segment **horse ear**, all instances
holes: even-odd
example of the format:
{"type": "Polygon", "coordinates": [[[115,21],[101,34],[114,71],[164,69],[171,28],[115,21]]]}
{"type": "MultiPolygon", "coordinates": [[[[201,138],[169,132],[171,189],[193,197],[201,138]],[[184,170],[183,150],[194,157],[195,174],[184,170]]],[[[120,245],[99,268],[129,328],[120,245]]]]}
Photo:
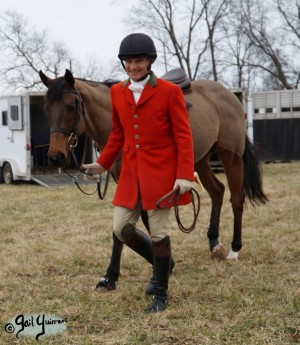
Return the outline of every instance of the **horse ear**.
{"type": "Polygon", "coordinates": [[[71,71],[67,69],[66,69],[64,77],[65,81],[72,87],[74,86],[75,80],[71,71]]]}
{"type": "Polygon", "coordinates": [[[48,77],[40,70],[39,73],[40,78],[43,83],[46,87],[50,87],[49,86],[51,83],[52,81],[53,80],[48,77]]]}

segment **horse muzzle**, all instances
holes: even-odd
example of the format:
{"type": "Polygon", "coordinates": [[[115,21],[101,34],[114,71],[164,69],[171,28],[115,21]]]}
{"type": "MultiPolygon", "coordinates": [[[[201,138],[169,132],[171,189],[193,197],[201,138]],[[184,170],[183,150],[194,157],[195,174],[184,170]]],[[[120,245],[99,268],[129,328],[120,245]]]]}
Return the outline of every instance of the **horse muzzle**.
{"type": "Polygon", "coordinates": [[[69,160],[62,152],[58,152],[54,154],[53,155],[49,154],[48,155],[50,161],[54,166],[62,168],[63,167],[65,167],[69,165],[69,160]]]}

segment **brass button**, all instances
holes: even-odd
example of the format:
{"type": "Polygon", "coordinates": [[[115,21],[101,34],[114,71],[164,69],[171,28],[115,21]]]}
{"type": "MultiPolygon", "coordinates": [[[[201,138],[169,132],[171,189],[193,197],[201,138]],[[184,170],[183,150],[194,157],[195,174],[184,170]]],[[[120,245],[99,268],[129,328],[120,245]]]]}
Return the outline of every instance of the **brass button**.
{"type": "Polygon", "coordinates": [[[138,127],[138,124],[134,124],[134,129],[138,129],[139,125],[138,127]]]}
{"type": "Polygon", "coordinates": [[[139,139],[139,135],[137,133],[135,136],[135,139],[139,139]]]}
{"type": "Polygon", "coordinates": [[[132,116],[136,119],[139,117],[137,116],[139,115],[135,114],[132,116]]]}
{"type": "Polygon", "coordinates": [[[136,144],[138,145],[135,145],[135,148],[138,149],[140,148],[140,145],[136,144]]]}

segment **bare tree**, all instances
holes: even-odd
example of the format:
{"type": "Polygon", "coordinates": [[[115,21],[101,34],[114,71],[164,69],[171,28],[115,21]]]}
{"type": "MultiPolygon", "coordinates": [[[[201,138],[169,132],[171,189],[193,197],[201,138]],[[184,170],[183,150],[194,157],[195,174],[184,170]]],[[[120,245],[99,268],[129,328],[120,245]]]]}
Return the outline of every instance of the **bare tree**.
{"type": "Polygon", "coordinates": [[[1,52],[3,57],[0,70],[2,81],[14,88],[33,88],[38,86],[40,82],[38,75],[38,71],[42,69],[46,72],[56,76],[65,68],[69,66],[71,58],[67,50],[62,43],[58,42],[50,43],[45,30],[37,32],[29,26],[26,20],[23,16],[16,12],[7,11],[1,18],[0,32],[1,52]]]}
{"type": "Polygon", "coordinates": [[[208,40],[207,36],[203,38],[201,34],[201,28],[200,24],[204,11],[203,6],[202,9],[198,0],[189,0],[178,8],[178,1],[174,0],[141,0],[139,5],[133,8],[127,21],[129,25],[136,29],[142,29],[147,31],[161,43],[160,49],[163,56],[163,64],[166,70],[175,66],[183,68],[193,81],[200,73],[200,65],[204,60],[204,56],[207,48],[208,40]]]}
{"type": "Polygon", "coordinates": [[[216,48],[217,43],[216,40],[216,36],[218,29],[222,29],[221,23],[222,19],[228,15],[228,8],[229,0],[201,0],[203,8],[204,14],[204,18],[207,28],[208,34],[208,38],[211,60],[212,72],[214,81],[218,81],[219,80],[217,68],[218,63],[217,59],[216,48]]]}
{"type": "Polygon", "coordinates": [[[184,68],[191,80],[203,78],[224,82],[228,68],[236,64],[240,78],[239,85],[242,84],[241,70],[245,71],[246,67],[243,58],[239,55],[242,49],[240,45],[240,52],[235,51],[235,55],[229,54],[225,47],[224,38],[227,34],[227,42],[229,38],[227,29],[224,24],[227,19],[227,24],[229,25],[227,18],[230,14],[232,0],[189,0],[184,3],[174,0],[140,0],[139,5],[133,9],[127,21],[129,25],[135,29],[142,29],[148,32],[160,42],[160,47],[163,57],[163,64],[166,70],[175,67],[173,66],[184,68]]]}
{"type": "Polygon", "coordinates": [[[284,41],[284,37],[282,33],[274,27],[267,17],[265,9],[259,0],[240,0],[242,15],[245,36],[246,35],[250,41],[252,53],[251,56],[251,61],[249,61],[249,65],[262,71],[267,73],[268,77],[272,77],[276,80],[279,80],[283,88],[290,89],[292,88],[291,81],[288,75],[288,72],[290,68],[289,59],[282,48],[284,41]]]}
{"type": "MultiPolygon", "coordinates": [[[[300,4],[299,0],[292,0],[288,1],[278,0],[274,0],[280,15],[283,20],[283,23],[281,27],[282,31],[284,32],[288,42],[289,47],[288,48],[291,53],[290,55],[293,57],[298,57],[300,46],[300,4]]],[[[295,58],[292,68],[291,74],[293,74],[295,80],[294,85],[297,89],[300,81],[300,68],[299,59],[295,58]]]]}
{"type": "MultiPolygon", "coordinates": [[[[57,77],[64,74],[66,68],[70,69],[78,77],[99,81],[103,80],[102,77],[105,73],[99,66],[96,60],[91,58],[83,65],[76,59],[72,57],[65,45],[61,42],[49,40],[46,30],[41,30],[37,31],[29,25],[26,19],[20,13],[8,11],[0,17],[1,21],[0,28],[0,49],[1,53],[0,70],[1,85],[5,84],[8,90],[14,90],[22,88],[27,89],[38,89],[43,88],[38,72],[42,70],[47,74],[53,77],[57,77]]],[[[116,69],[113,69],[106,75],[112,78],[115,73],[116,69]]]]}

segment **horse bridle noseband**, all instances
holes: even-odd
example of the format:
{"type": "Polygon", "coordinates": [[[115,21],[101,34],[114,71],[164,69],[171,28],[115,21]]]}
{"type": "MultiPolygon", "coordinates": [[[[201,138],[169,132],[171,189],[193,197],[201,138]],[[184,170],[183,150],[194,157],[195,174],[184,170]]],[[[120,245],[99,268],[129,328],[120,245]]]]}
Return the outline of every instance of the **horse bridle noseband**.
{"type": "MultiPolygon", "coordinates": [[[[83,164],[86,158],[87,148],[87,136],[85,136],[84,150],[81,164],[79,164],[76,156],[74,150],[78,143],[78,137],[76,133],[76,128],[80,121],[81,113],[81,108],[82,110],[83,117],[86,121],[85,114],[85,110],[83,101],[78,90],[76,88],[73,90],[66,90],[61,93],[66,94],[71,93],[76,95],[75,102],[76,118],[71,130],[71,131],[65,129],[61,127],[50,127],[50,133],[56,132],[66,134],[64,135],[69,135],[68,142],[69,147],[68,154],[72,156],[75,164],[80,173],[87,175],[86,171],[82,168],[82,164],[83,164]]],[[[87,195],[92,195],[98,192],[98,196],[102,201],[104,199],[108,188],[109,177],[110,173],[108,172],[105,179],[105,183],[103,193],[101,189],[101,183],[104,177],[100,176],[100,181],[97,182],[97,187],[95,191],[91,193],[85,192],[80,186],[78,182],[78,175],[72,175],[64,169],[64,171],[67,175],[71,177],[73,181],[81,192],[87,195]]]]}

